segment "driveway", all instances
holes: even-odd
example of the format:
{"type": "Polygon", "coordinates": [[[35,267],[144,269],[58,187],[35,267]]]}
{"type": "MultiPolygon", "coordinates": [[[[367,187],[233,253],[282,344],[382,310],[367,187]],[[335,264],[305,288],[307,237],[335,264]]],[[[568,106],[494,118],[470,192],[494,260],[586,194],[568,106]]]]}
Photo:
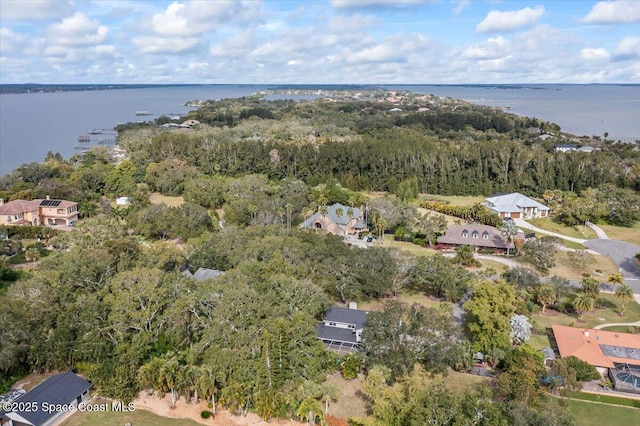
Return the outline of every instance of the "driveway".
{"type": "Polygon", "coordinates": [[[554,236],[565,240],[581,244],[583,244],[588,240],[571,237],[561,234],[545,230],[534,226],[529,223],[523,219],[513,219],[516,225],[516,226],[527,229],[532,230],[535,232],[543,234],[548,235],[554,236]]]}
{"type": "Polygon", "coordinates": [[[632,244],[625,242],[609,239],[596,239],[587,241],[583,244],[590,249],[599,253],[610,257],[618,266],[626,284],[628,284],[634,291],[634,293],[640,293],[640,270],[634,261],[634,257],[640,250],[640,248],[632,244]]]}

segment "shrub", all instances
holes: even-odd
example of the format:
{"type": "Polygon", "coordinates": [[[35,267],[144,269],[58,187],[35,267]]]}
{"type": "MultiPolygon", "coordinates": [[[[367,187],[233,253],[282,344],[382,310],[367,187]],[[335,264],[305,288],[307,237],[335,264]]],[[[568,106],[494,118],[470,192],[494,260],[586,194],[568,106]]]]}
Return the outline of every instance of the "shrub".
{"type": "Polygon", "coordinates": [[[352,354],[346,355],[341,363],[339,368],[342,375],[345,379],[349,380],[357,378],[357,376],[361,368],[362,364],[362,360],[360,356],[352,354]]]}
{"type": "Polygon", "coordinates": [[[200,413],[201,418],[205,419],[209,419],[212,415],[212,413],[210,411],[204,410],[200,413]]]}
{"type": "Polygon", "coordinates": [[[602,378],[595,367],[585,362],[574,356],[570,356],[565,358],[568,368],[575,370],[576,378],[578,381],[595,380],[602,378]]]}

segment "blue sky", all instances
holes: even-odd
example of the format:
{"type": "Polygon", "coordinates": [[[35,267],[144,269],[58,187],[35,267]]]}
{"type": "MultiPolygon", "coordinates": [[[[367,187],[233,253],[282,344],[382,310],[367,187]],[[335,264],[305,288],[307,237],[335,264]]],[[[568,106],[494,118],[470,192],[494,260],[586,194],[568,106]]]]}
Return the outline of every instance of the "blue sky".
{"type": "Polygon", "coordinates": [[[369,0],[284,1],[264,0],[131,1],[127,0],[0,0],[0,83],[291,83],[449,84],[454,83],[640,83],[640,0],[597,1],[369,0]]]}

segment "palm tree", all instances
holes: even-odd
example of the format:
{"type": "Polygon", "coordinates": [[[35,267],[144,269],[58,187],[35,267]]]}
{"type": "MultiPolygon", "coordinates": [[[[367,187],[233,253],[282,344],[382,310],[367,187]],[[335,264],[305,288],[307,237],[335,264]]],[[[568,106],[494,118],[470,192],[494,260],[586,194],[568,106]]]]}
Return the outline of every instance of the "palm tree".
{"type": "Polygon", "coordinates": [[[582,321],[584,314],[589,311],[593,310],[595,302],[591,295],[581,292],[576,295],[573,302],[574,309],[578,312],[579,316],[579,320],[582,321]]]}
{"type": "Polygon", "coordinates": [[[537,299],[542,305],[542,313],[544,313],[548,305],[552,304],[556,299],[556,295],[555,291],[552,287],[548,286],[542,286],[538,293],[537,299]]]}
{"type": "Polygon", "coordinates": [[[518,229],[515,224],[514,220],[507,220],[503,222],[501,230],[502,237],[504,238],[507,246],[507,258],[509,255],[511,245],[514,245],[514,237],[518,234],[518,229]]]}
{"type": "Polygon", "coordinates": [[[30,261],[32,260],[34,267],[41,254],[39,249],[35,247],[31,247],[33,248],[28,248],[25,253],[25,260],[30,261]]]}
{"type": "Polygon", "coordinates": [[[172,357],[167,359],[162,366],[161,375],[163,379],[167,386],[170,390],[172,398],[172,407],[175,407],[177,401],[176,394],[176,384],[180,381],[181,373],[181,367],[176,358],[172,357]]]}
{"type": "Polygon", "coordinates": [[[211,368],[205,367],[200,368],[200,373],[197,379],[197,389],[201,390],[203,397],[211,397],[212,411],[215,415],[216,411],[216,407],[215,394],[217,392],[216,381],[217,377],[215,371],[211,368]]]}
{"type": "Polygon", "coordinates": [[[324,415],[322,411],[322,407],[318,401],[310,397],[307,397],[301,402],[296,414],[301,420],[306,420],[309,425],[314,424],[318,418],[323,425],[324,421],[324,415]]]}
{"type": "Polygon", "coordinates": [[[614,285],[614,286],[619,285],[623,285],[624,283],[624,278],[621,273],[617,272],[619,273],[611,273],[607,278],[607,283],[610,283],[614,285]]]}
{"type": "Polygon", "coordinates": [[[632,289],[626,284],[623,283],[615,289],[615,297],[619,300],[621,304],[620,309],[620,316],[624,316],[626,309],[626,304],[634,300],[634,294],[632,289]]]}
{"type": "Polygon", "coordinates": [[[594,299],[597,299],[600,293],[600,285],[598,281],[592,278],[585,278],[581,280],[582,292],[588,295],[594,299]]]}

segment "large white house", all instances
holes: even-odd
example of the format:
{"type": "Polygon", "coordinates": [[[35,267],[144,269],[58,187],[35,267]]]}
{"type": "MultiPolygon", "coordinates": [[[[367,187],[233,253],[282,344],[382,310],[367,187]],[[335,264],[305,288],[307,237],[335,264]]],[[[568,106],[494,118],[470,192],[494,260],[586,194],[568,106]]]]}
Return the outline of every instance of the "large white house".
{"type": "Polygon", "coordinates": [[[547,217],[550,209],[546,206],[517,192],[508,194],[496,194],[486,199],[485,206],[497,213],[502,218],[515,218],[530,219],[534,218],[547,217]]]}

